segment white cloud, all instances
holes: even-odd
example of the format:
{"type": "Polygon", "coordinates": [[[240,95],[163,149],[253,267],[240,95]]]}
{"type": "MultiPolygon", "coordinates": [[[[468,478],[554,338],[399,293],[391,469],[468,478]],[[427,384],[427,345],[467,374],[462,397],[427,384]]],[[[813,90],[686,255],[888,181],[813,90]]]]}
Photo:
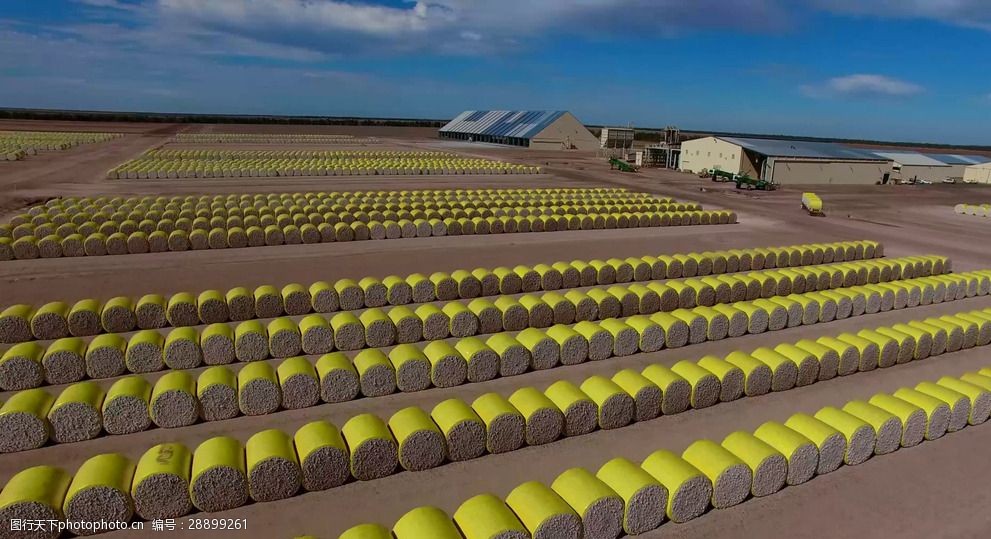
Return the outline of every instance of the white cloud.
{"type": "Polygon", "coordinates": [[[991,31],[991,3],[986,0],[812,0],[812,6],[833,13],[876,17],[888,19],[923,19],[940,21],[949,24],[991,31]]]}
{"type": "Polygon", "coordinates": [[[811,97],[906,97],[918,94],[924,91],[923,87],[913,83],[878,74],[853,74],[849,75],[831,78],[822,83],[801,86],[801,91],[811,97]]]}

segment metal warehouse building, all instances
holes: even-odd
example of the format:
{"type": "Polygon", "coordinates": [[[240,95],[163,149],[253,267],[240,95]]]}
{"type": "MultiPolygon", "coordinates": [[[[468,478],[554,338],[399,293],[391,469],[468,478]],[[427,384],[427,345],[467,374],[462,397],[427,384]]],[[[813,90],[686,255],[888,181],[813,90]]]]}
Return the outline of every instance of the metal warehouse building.
{"type": "Polygon", "coordinates": [[[718,136],[685,141],[681,145],[680,169],[684,171],[695,172],[715,169],[757,177],[782,185],[807,184],[855,184],[868,185],[889,180],[892,170],[891,161],[870,151],[834,143],[718,136]]]}
{"type": "Polygon", "coordinates": [[[892,179],[902,181],[917,180],[924,180],[936,183],[950,177],[952,167],[948,164],[927,155],[915,152],[902,152],[874,151],[873,153],[892,161],[892,179]]]}
{"type": "Polygon", "coordinates": [[[988,163],[972,165],[965,168],[963,179],[966,181],[971,181],[979,183],[991,183],[991,162],[988,163]]]}
{"type": "Polygon", "coordinates": [[[593,151],[599,148],[599,141],[574,115],[566,111],[464,111],[439,130],[439,137],[445,139],[464,140],[527,147],[537,149],[572,149],[593,151]]]}

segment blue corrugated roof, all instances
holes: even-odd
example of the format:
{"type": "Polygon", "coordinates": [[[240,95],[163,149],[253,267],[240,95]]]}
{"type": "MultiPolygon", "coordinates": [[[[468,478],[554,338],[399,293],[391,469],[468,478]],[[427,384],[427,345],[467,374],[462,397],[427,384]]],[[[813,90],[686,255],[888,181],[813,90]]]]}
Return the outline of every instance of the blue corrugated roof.
{"type": "Polygon", "coordinates": [[[451,132],[475,135],[482,135],[528,139],[533,137],[567,112],[565,111],[464,111],[439,130],[443,132],[451,132]]]}
{"type": "Polygon", "coordinates": [[[719,136],[717,138],[769,157],[789,157],[827,159],[839,159],[885,161],[887,159],[866,150],[851,147],[835,143],[812,142],[793,140],[766,139],[743,137],[731,137],[719,136]]]}
{"type": "Polygon", "coordinates": [[[973,154],[944,154],[926,153],[925,155],[931,158],[942,162],[949,165],[970,165],[991,162],[991,157],[973,154]]]}

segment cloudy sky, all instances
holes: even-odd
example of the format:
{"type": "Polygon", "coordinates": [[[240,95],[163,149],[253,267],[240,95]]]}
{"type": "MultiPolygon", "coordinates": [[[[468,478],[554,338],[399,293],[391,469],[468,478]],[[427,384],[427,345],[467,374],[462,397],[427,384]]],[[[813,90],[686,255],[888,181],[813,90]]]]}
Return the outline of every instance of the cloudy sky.
{"type": "Polygon", "coordinates": [[[979,144],[991,144],[991,0],[124,0],[3,0],[0,22],[0,106],[217,113],[335,115],[448,118],[465,109],[569,109],[587,123],[656,126],[676,124],[684,128],[979,144]]]}

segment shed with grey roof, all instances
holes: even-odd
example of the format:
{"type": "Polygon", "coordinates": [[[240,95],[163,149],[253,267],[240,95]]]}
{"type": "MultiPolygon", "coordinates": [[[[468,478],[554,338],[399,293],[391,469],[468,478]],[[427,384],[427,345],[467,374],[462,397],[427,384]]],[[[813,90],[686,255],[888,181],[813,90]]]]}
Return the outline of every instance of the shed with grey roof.
{"type": "Polygon", "coordinates": [[[768,139],[747,137],[713,136],[683,142],[681,146],[681,170],[695,172],[715,169],[762,178],[780,185],[834,184],[872,184],[889,181],[892,169],[892,160],[867,150],[836,143],[806,141],[790,139],[768,139]]]}
{"type": "Polygon", "coordinates": [[[599,147],[599,141],[572,113],[565,111],[464,111],[439,130],[439,138],[526,147],[538,149],[563,149],[594,150],[599,147]]]}

